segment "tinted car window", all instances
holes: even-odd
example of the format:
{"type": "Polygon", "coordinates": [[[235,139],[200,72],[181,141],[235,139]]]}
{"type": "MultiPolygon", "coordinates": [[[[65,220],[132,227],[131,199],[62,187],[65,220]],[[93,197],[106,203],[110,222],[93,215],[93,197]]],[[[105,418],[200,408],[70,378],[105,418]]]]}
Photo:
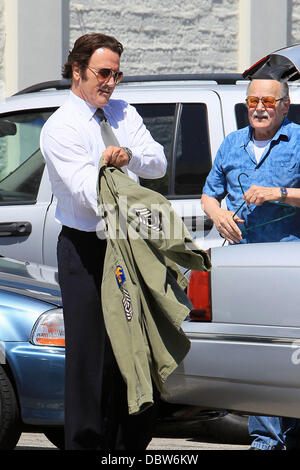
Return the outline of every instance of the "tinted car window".
{"type": "Polygon", "coordinates": [[[0,205],[12,203],[13,204],[31,203],[36,201],[38,191],[45,164],[41,153],[39,149],[39,140],[41,128],[52,112],[31,111],[30,113],[20,113],[7,115],[0,118],[0,205]]]}
{"type": "MultiPolygon", "coordinates": [[[[249,124],[248,117],[247,106],[243,103],[239,103],[235,105],[235,109],[236,119],[238,129],[245,127],[249,124]]],[[[298,124],[300,124],[300,105],[298,104],[291,104],[289,108],[289,111],[287,117],[289,120],[294,122],[298,124]]]]}
{"type": "Polygon", "coordinates": [[[163,146],[168,163],[167,173],[163,178],[155,179],[145,179],[141,178],[140,181],[142,185],[159,192],[164,195],[169,194],[169,186],[170,176],[173,135],[174,133],[174,124],[176,104],[140,104],[134,106],[142,117],[147,128],[150,132],[153,138],[163,146]]]}
{"type": "Polygon", "coordinates": [[[207,108],[205,104],[201,103],[193,103],[191,104],[182,104],[181,110],[179,110],[180,117],[177,135],[175,152],[176,160],[174,191],[174,195],[192,195],[201,194],[206,178],[211,168],[211,153],[208,128],[207,108]]]}
{"type": "Polygon", "coordinates": [[[235,105],[235,114],[236,118],[237,128],[240,129],[247,126],[249,123],[248,116],[248,112],[246,104],[242,103],[239,103],[235,105]]]}
{"type": "Polygon", "coordinates": [[[153,138],[163,145],[168,162],[168,167],[166,175],[163,178],[151,180],[147,179],[141,179],[141,184],[151,189],[158,191],[164,195],[181,196],[201,194],[203,185],[211,167],[211,155],[208,128],[207,109],[205,104],[201,103],[189,103],[185,104],[177,103],[178,104],[143,104],[135,105],[136,109],[143,118],[146,126],[152,134],[153,138]]]}

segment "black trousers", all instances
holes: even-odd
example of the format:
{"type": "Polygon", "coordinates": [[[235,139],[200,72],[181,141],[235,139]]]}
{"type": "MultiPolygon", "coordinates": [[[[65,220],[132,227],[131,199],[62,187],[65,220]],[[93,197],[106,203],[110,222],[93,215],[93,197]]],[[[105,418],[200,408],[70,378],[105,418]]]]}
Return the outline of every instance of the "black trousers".
{"type": "Polygon", "coordinates": [[[61,287],[64,315],[66,346],[65,399],[65,450],[79,450],[88,449],[109,451],[118,449],[129,450],[144,450],[152,438],[157,413],[159,394],[153,384],[155,404],[143,413],[133,416],[128,415],[126,387],[114,357],[109,339],[105,329],[101,303],[101,284],[104,258],[106,249],[106,242],[97,238],[96,233],[78,231],[64,226],[59,236],[57,249],[59,282],[61,287]]]}

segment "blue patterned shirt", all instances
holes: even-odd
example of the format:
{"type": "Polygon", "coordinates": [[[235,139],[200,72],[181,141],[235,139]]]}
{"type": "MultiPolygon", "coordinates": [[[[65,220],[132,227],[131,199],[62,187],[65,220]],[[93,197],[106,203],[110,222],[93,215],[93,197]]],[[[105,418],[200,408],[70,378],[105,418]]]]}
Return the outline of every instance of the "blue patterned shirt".
{"type": "MultiPolygon", "coordinates": [[[[285,118],[281,126],[266,148],[258,164],[254,154],[252,135],[253,130],[250,126],[231,133],[225,138],[218,151],[211,170],[207,178],[203,193],[220,201],[226,197],[227,209],[235,212],[243,202],[243,193],[253,185],[272,187],[300,188],[300,125],[291,122],[285,118]]],[[[245,224],[238,224],[244,236],[241,243],[267,242],[278,241],[300,241],[300,208],[286,207],[277,204],[265,202],[261,207],[251,204],[249,209],[246,203],[238,213],[239,217],[245,220],[245,224]],[[273,219],[280,218],[291,213],[295,214],[284,219],[261,226],[257,226],[273,219]]]]}

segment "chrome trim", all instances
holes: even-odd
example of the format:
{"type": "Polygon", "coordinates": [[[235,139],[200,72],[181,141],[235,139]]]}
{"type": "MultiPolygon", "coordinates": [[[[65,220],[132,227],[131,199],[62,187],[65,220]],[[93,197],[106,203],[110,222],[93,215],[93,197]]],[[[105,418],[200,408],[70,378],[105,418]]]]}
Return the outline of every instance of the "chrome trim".
{"type": "Polygon", "coordinates": [[[296,337],[289,337],[291,338],[283,337],[274,337],[268,336],[248,335],[234,334],[214,333],[201,333],[185,332],[190,340],[220,341],[224,341],[239,342],[243,343],[247,342],[252,343],[277,344],[286,345],[290,345],[295,343],[295,341],[300,341],[300,338],[296,337]]]}

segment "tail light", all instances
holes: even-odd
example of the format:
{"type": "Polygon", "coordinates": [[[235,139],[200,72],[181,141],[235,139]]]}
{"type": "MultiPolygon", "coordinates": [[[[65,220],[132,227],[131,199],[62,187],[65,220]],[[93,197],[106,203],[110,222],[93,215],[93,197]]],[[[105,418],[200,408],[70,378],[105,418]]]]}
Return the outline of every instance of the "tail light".
{"type": "Polygon", "coordinates": [[[187,291],[188,296],[192,303],[194,308],[191,311],[189,315],[191,321],[198,321],[207,322],[212,320],[211,307],[210,277],[210,272],[206,272],[192,271],[191,274],[187,291]]]}

